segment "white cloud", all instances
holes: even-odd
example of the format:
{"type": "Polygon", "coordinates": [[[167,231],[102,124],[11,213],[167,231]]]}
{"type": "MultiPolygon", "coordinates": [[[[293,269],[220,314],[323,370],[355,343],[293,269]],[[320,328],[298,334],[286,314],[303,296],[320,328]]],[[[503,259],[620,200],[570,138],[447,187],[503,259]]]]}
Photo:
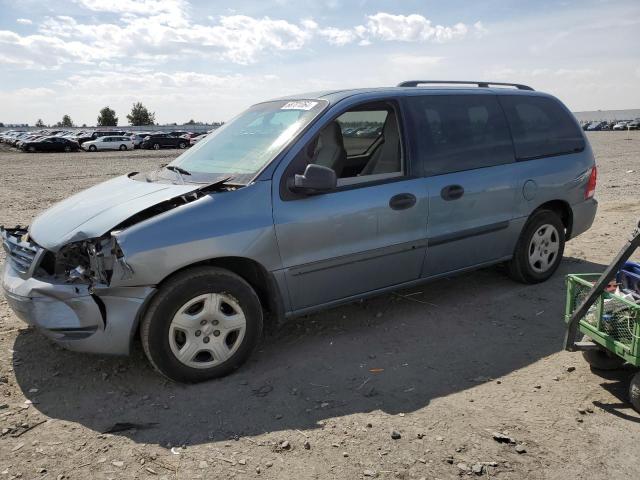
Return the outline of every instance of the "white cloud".
{"type": "Polygon", "coordinates": [[[329,43],[333,45],[342,46],[353,42],[357,38],[357,34],[352,30],[333,28],[335,27],[329,27],[318,30],[318,34],[322,37],[326,38],[329,43]]]}
{"type": "MultiPolygon", "coordinates": [[[[317,34],[324,38],[331,44],[340,46],[348,44],[357,40],[359,45],[363,46],[370,45],[374,40],[384,41],[421,43],[425,42],[444,43],[465,38],[468,34],[470,29],[465,23],[457,23],[451,26],[433,25],[430,19],[418,14],[398,15],[383,12],[379,12],[374,15],[367,16],[365,24],[346,29],[340,29],[332,27],[317,28],[317,34]]],[[[486,34],[487,30],[479,20],[473,26],[473,31],[478,38],[486,34]]]]}
{"type": "MultiPolygon", "coordinates": [[[[46,18],[39,26],[39,35],[21,36],[13,32],[6,32],[14,35],[9,53],[3,46],[0,52],[5,58],[4,63],[43,68],[57,67],[68,62],[88,63],[120,59],[130,62],[165,62],[190,56],[197,58],[212,58],[245,65],[254,63],[266,54],[300,50],[309,44],[314,38],[323,40],[331,45],[340,46],[354,43],[365,46],[377,41],[428,42],[442,43],[466,37],[470,28],[461,22],[451,26],[435,25],[421,14],[397,15],[381,12],[366,17],[365,24],[347,28],[320,25],[311,18],[302,19],[299,23],[267,17],[258,18],[245,15],[223,15],[209,18],[203,23],[192,21],[189,17],[189,4],[184,0],[74,0],[79,4],[92,11],[118,14],[118,20],[101,23],[85,23],[64,15],[46,18]]],[[[477,33],[486,31],[478,21],[472,28],[477,33]]]]}
{"type": "Polygon", "coordinates": [[[66,41],[54,36],[40,35],[31,35],[23,36],[11,31],[0,31],[0,63],[21,65],[27,68],[39,69],[56,68],[65,63],[72,61],[82,63],[92,59],[91,53],[87,51],[87,47],[83,43],[76,41],[66,41]]]}
{"type": "Polygon", "coordinates": [[[268,17],[258,19],[248,16],[220,16],[216,25],[192,24],[186,27],[179,27],[165,23],[160,17],[148,18],[128,18],[124,25],[112,24],[80,24],[70,17],[62,16],[47,19],[41,26],[41,32],[51,36],[68,39],[77,39],[87,43],[96,50],[96,55],[104,59],[120,57],[154,58],[159,59],[175,57],[190,51],[196,51],[203,55],[207,53],[240,64],[254,63],[258,54],[264,51],[283,51],[300,49],[310,37],[309,29],[283,20],[272,19],[268,17]]]}
{"type": "Polygon", "coordinates": [[[484,27],[483,23],[480,21],[476,21],[473,25],[476,38],[481,38],[483,37],[489,33],[488,29],[484,27]]]}
{"type": "Polygon", "coordinates": [[[420,42],[433,41],[441,43],[465,37],[468,32],[468,27],[462,23],[458,23],[452,26],[443,26],[439,25],[433,26],[431,21],[423,16],[418,14],[404,15],[396,15],[380,12],[376,14],[368,16],[368,20],[366,24],[366,31],[371,37],[389,41],[420,42]]]}
{"type": "Polygon", "coordinates": [[[29,19],[25,18],[19,18],[15,21],[19,24],[24,25],[31,25],[32,23],[33,22],[29,19]]]}
{"type": "Polygon", "coordinates": [[[189,5],[183,0],[76,0],[76,3],[90,10],[100,12],[107,12],[121,14],[128,13],[147,16],[166,13],[180,15],[184,13],[189,5]]]}

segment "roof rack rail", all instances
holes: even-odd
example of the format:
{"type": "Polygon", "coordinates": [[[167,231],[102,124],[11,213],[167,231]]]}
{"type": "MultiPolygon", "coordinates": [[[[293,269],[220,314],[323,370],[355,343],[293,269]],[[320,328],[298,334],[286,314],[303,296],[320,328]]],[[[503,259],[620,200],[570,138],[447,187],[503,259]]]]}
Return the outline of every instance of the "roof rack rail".
{"type": "Polygon", "coordinates": [[[433,80],[411,80],[402,82],[397,85],[399,87],[416,87],[423,84],[443,84],[466,85],[475,85],[482,88],[488,88],[492,85],[501,86],[509,86],[514,87],[520,90],[524,90],[533,91],[534,89],[527,85],[512,83],[492,82],[470,81],[455,81],[433,80]]]}

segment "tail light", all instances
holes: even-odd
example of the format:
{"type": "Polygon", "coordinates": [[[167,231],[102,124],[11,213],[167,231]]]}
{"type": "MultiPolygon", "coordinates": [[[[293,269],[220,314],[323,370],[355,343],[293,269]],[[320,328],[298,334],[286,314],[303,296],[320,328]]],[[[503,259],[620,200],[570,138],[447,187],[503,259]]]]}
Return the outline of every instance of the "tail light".
{"type": "Polygon", "coordinates": [[[591,170],[591,172],[586,186],[585,193],[585,199],[589,199],[594,196],[597,182],[597,166],[594,165],[591,170]]]}

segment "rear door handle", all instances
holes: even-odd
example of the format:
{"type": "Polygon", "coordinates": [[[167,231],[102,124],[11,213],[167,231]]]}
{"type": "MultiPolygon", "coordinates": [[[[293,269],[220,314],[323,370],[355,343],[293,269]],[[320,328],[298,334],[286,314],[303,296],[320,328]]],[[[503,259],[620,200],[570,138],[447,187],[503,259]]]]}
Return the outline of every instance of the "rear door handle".
{"type": "Polygon", "coordinates": [[[408,193],[402,193],[393,196],[390,200],[389,203],[390,208],[394,210],[402,210],[410,208],[415,205],[417,200],[414,194],[408,193]]]}
{"type": "Polygon", "coordinates": [[[444,187],[441,191],[441,197],[446,201],[450,201],[458,199],[462,197],[464,193],[464,188],[459,185],[451,185],[444,187]]]}

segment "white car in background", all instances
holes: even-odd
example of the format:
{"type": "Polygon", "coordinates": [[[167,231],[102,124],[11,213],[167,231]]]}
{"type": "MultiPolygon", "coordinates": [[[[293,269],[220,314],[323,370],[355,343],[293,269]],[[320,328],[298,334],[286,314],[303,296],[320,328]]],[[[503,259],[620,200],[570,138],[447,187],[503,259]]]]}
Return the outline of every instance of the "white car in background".
{"type": "Polygon", "coordinates": [[[198,135],[190,138],[190,146],[192,146],[197,143],[201,140],[205,138],[209,133],[203,133],[205,134],[198,135]]]}
{"type": "Polygon", "coordinates": [[[90,151],[107,150],[119,150],[123,151],[129,149],[134,150],[134,142],[130,137],[122,136],[104,136],[91,141],[84,142],[81,146],[84,150],[90,151]]]}
{"type": "Polygon", "coordinates": [[[629,121],[620,121],[613,126],[612,129],[613,130],[617,131],[618,130],[627,130],[627,124],[631,122],[629,121]]]}

